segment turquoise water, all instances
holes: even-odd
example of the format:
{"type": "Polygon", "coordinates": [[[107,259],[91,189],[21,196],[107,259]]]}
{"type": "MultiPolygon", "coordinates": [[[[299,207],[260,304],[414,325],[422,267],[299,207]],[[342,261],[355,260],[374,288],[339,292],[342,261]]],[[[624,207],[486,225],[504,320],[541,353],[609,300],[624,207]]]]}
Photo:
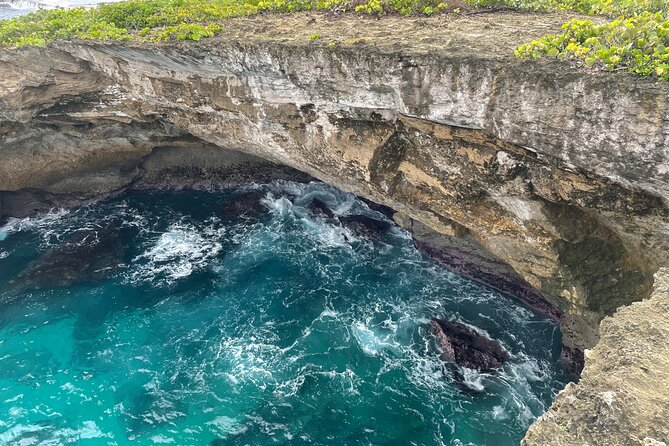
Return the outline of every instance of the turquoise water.
{"type": "MultiPolygon", "coordinates": [[[[157,445],[516,445],[531,422],[544,411],[568,378],[558,364],[560,330],[550,321],[531,312],[499,293],[438,267],[415,250],[407,233],[395,227],[379,241],[364,240],[339,226],[335,220],[312,217],[306,207],[314,196],[324,200],[338,215],[361,214],[384,218],[350,195],[316,182],[308,185],[280,182],[255,187],[264,193],[265,217],[231,220],[220,213],[225,202],[240,191],[224,193],[183,192],[129,195],[72,211],[56,211],[37,218],[9,221],[0,231],[0,445],[157,445]],[[91,244],[90,231],[98,228],[113,232],[113,250],[122,257],[105,277],[56,289],[17,276],[39,257],[69,244],[91,244]],[[464,382],[439,360],[428,325],[430,317],[453,318],[471,325],[501,343],[513,357],[495,376],[464,370],[464,382]]],[[[74,250],[68,258],[77,266],[83,251],[74,250]]]]}

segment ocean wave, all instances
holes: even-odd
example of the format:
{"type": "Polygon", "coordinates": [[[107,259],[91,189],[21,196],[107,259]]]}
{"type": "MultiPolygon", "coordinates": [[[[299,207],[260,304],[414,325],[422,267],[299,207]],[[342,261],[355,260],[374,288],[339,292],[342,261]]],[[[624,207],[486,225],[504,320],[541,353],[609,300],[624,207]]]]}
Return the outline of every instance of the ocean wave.
{"type": "Polygon", "coordinates": [[[200,229],[191,224],[175,223],[170,226],[166,232],[162,233],[150,248],[133,259],[134,267],[127,275],[128,282],[139,283],[143,282],[166,285],[170,285],[180,279],[190,276],[193,272],[201,270],[208,266],[223,248],[222,239],[226,231],[224,227],[208,226],[200,229]]]}
{"type": "Polygon", "coordinates": [[[40,233],[42,239],[46,240],[50,239],[52,235],[57,234],[59,230],[58,226],[65,216],[69,215],[70,211],[63,209],[57,209],[34,217],[18,218],[9,218],[5,225],[0,228],[0,241],[4,240],[13,234],[26,231],[34,231],[40,233]]]}

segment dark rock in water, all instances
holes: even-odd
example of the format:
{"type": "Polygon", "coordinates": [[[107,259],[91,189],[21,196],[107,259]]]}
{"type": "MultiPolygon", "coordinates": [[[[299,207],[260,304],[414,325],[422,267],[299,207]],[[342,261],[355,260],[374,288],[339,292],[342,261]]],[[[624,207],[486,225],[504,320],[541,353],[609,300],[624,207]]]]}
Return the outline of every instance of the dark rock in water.
{"type": "Polygon", "coordinates": [[[96,282],[111,276],[124,266],[123,261],[125,253],[125,249],[118,226],[111,223],[102,228],[80,231],[69,236],[58,245],[28,265],[19,275],[13,283],[15,288],[19,290],[66,287],[85,282],[96,282]]]}
{"type": "Polygon", "coordinates": [[[378,239],[383,235],[391,228],[391,224],[385,221],[379,220],[361,215],[340,217],[339,219],[342,225],[356,233],[358,236],[362,236],[374,239],[378,239]]]}
{"type": "Polygon", "coordinates": [[[359,196],[358,198],[362,201],[371,209],[375,211],[379,212],[384,215],[389,219],[393,219],[393,217],[396,212],[395,210],[387,206],[380,204],[374,202],[366,198],[359,196]]]}
{"type": "Polygon", "coordinates": [[[260,218],[268,213],[268,209],[260,202],[266,195],[266,193],[262,191],[251,191],[240,195],[236,196],[227,201],[222,208],[223,215],[226,219],[233,220],[240,217],[256,219],[260,218]]]}
{"type": "Polygon", "coordinates": [[[433,319],[431,325],[436,337],[437,344],[442,353],[440,358],[447,362],[454,362],[460,366],[484,372],[489,372],[499,367],[509,359],[509,354],[496,342],[478,333],[470,327],[458,322],[433,319]]]}
{"type": "Polygon", "coordinates": [[[334,212],[329,208],[327,204],[318,198],[313,198],[308,207],[309,211],[315,216],[317,217],[334,218],[334,212]]]}

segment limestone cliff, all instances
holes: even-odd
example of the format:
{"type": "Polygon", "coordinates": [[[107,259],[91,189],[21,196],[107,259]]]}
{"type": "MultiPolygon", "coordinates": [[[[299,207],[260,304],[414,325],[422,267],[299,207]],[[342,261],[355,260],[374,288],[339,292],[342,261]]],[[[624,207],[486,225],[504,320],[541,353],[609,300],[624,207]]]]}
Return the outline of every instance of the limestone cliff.
{"type": "Polygon", "coordinates": [[[299,171],[397,210],[396,221],[414,232],[417,245],[441,263],[516,296],[561,322],[567,353],[594,347],[600,321],[620,307],[650,295],[654,273],[669,261],[669,84],[627,75],[584,72],[553,61],[517,61],[512,54],[516,43],[559,30],[566,16],[496,13],[428,18],[371,18],[321,15],[263,16],[230,20],[221,36],[197,43],[163,44],[61,42],[48,47],[0,50],[0,216],[19,215],[49,205],[75,203],[137,187],[230,185],[244,177],[245,170],[289,177],[299,171]],[[315,32],[322,36],[316,41],[307,37],[315,32]]]}
{"type": "Polygon", "coordinates": [[[529,430],[522,444],[526,446],[569,445],[629,445],[666,446],[668,441],[667,422],[669,418],[669,390],[666,385],[669,381],[669,353],[667,343],[669,336],[669,269],[663,268],[656,275],[655,289],[650,299],[622,308],[602,322],[600,332],[601,340],[593,350],[588,352],[586,365],[579,384],[569,384],[558,396],[553,406],[529,430]]]}

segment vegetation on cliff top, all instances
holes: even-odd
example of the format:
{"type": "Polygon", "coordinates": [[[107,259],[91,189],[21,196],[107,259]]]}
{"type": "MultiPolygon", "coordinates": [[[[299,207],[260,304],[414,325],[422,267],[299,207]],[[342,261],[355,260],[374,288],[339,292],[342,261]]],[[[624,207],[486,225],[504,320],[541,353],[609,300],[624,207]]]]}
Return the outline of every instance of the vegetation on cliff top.
{"type": "MultiPolygon", "coordinates": [[[[0,45],[10,46],[41,45],[60,39],[143,40],[153,41],[196,40],[213,36],[223,29],[220,22],[227,18],[253,15],[267,12],[288,13],[300,11],[328,11],[339,12],[352,11],[365,14],[386,14],[390,13],[431,15],[461,9],[451,7],[442,0],[159,0],[133,0],[121,3],[104,4],[97,8],[42,10],[20,17],[0,22],[0,45]]],[[[566,10],[589,14],[601,14],[619,18],[605,25],[598,25],[589,20],[574,20],[564,25],[563,34],[549,35],[519,47],[515,55],[520,58],[554,57],[584,66],[608,70],[627,70],[643,75],[653,75],[669,81],[669,2],[665,0],[456,0],[458,5],[465,5],[469,8],[511,8],[536,11],[566,10]]]]}
{"type": "Polygon", "coordinates": [[[104,4],[97,8],[42,10],[20,17],[0,22],[0,45],[10,46],[41,45],[60,39],[74,39],[130,40],[135,39],[158,40],[199,40],[204,37],[210,37],[222,29],[218,23],[227,18],[252,15],[265,12],[290,13],[300,11],[341,11],[354,10],[364,13],[389,12],[435,14],[447,5],[439,0],[374,0],[355,6],[348,0],[132,0],[127,2],[104,4]]]}
{"type": "Polygon", "coordinates": [[[596,25],[590,20],[573,20],[563,26],[564,34],[550,35],[520,46],[516,51],[516,55],[521,58],[534,58],[550,56],[563,60],[570,60],[581,66],[596,67],[612,71],[624,69],[645,76],[654,75],[663,80],[669,80],[669,20],[661,13],[646,12],[630,18],[620,17],[608,24],[596,25]]]}

